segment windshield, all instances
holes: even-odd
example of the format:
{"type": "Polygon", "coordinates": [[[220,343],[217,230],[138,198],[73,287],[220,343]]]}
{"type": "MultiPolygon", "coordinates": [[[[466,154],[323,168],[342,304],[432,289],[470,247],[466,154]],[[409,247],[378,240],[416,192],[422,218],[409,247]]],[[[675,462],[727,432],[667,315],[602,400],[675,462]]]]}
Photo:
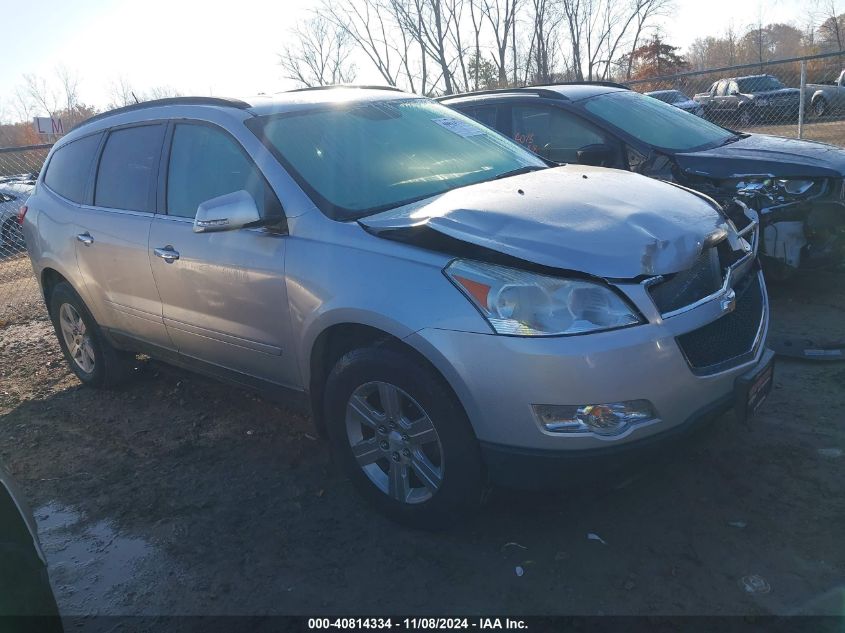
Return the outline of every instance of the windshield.
{"type": "Polygon", "coordinates": [[[503,174],[525,168],[546,168],[545,162],[515,143],[469,118],[432,101],[417,98],[340,106],[335,105],[307,111],[259,117],[248,124],[329,217],[341,220],[357,218],[438,194],[455,188],[493,179],[503,174]]]}
{"type": "Polygon", "coordinates": [[[746,94],[751,93],[778,90],[784,87],[775,77],[769,76],[759,76],[738,80],[738,86],[740,93],[746,94]]]}
{"type": "Polygon", "coordinates": [[[735,134],[708,121],[662,102],[631,91],[619,91],[595,96],[584,101],[582,106],[589,112],[615,127],[654,147],[674,151],[687,151],[720,145],[735,136],[735,134]]]}

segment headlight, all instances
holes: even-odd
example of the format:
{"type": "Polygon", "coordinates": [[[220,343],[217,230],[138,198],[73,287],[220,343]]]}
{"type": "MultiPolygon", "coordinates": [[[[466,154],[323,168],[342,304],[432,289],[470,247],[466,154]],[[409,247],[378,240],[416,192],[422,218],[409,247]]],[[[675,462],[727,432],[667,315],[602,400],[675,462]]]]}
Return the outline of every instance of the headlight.
{"type": "Polygon", "coordinates": [[[807,179],[781,179],[777,181],[778,185],[784,189],[788,193],[792,195],[804,195],[814,186],[815,181],[807,179]]]}
{"type": "Polygon", "coordinates": [[[612,329],[642,323],[641,319],[629,305],[608,287],[597,283],[548,276],[492,264],[466,260],[455,260],[443,271],[479,310],[495,331],[500,334],[530,336],[577,334],[612,329]]]}
{"type": "Polygon", "coordinates": [[[783,201],[789,197],[798,198],[815,196],[824,190],[825,184],[824,179],[789,179],[751,178],[747,180],[743,179],[735,181],[735,187],[739,193],[761,193],[766,194],[775,199],[783,201]]]}

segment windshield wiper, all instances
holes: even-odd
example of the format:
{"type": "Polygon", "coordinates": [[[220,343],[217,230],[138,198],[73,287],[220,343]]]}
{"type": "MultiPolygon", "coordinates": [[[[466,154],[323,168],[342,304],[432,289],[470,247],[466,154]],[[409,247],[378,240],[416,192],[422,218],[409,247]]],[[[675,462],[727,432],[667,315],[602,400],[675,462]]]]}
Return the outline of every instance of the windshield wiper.
{"type": "Polygon", "coordinates": [[[745,136],[737,134],[728,138],[719,145],[719,147],[733,143],[743,139],[745,136]]]}
{"type": "Polygon", "coordinates": [[[535,166],[525,166],[512,170],[499,174],[491,179],[494,180],[502,179],[544,169],[547,169],[547,167],[534,165],[535,166]]]}

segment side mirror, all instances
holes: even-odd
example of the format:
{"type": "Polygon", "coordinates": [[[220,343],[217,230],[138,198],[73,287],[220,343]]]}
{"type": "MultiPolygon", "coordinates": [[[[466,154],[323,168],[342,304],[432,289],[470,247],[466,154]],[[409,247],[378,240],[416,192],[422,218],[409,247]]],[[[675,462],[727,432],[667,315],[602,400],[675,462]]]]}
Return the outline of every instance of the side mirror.
{"type": "Polygon", "coordinates": [[[729,96],[737,96],[740,94],[738,90],[735,90],[733,89],[729,91],[729,96]]]}
{"type": "Polygon", "coordinates": [[[577,150],[576,154],[579,164],[598,166],[605,166],[612,162],[614,154],[613,148],[606,144],[592,144],[583,147],[577,150]]]}
{"type": "Polygon", "coordinates": [[[198,207],[193,226],[193,231],[197,233],[239,229],[262,220],[254,199],[246,190],[240,190],[235,192],[223,195],[203,202],[198,207]]]}

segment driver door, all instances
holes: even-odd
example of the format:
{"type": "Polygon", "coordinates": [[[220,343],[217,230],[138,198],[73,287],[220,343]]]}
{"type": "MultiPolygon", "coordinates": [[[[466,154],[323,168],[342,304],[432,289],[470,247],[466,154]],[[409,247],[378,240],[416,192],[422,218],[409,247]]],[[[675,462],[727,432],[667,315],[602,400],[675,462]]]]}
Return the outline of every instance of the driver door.
{"type": "Polygon", "coordinates": [[[526,105],[514,104],[511,109],[511,132],[512,138],[543,158],[560,163],[582,163],[581,151],[603,145],[607,147],[607,156],[602,165],[609,167],[620,167],[620,160],[618,143],[603,131],[584,119],[561,108],[547,105],[526,105]]]}
{"type": "Polygon", "coordinates": [[[284,269],[286,240],[285,231],[254,227],[203,233],[193,232],[194,217],[200,203],[228,193],[245,190],[251,194],[263,218],[280,223],[284,221],[279,201],[255,164],[236,140],[221,128],[205,123],[181,121],[170,126],[165,144],[167,157],[163,163],[164,179],[158,212],[153,220],[149,240],[149,260],[162,302],[164,324],[180,355],[221,368],[286,386],[295,386],[299,383],[293,349],[284,269]]]}

